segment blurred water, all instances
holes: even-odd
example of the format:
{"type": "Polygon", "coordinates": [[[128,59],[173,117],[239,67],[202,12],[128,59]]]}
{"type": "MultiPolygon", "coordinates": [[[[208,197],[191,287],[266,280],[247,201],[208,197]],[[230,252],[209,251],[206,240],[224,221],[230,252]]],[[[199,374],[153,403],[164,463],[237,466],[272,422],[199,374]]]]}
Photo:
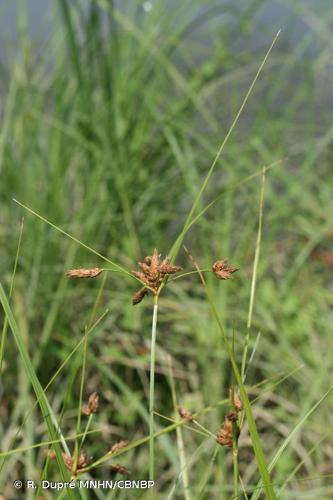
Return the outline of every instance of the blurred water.
{"type": "MultiPolygon", "coordinates": [[[[190,5],[189,11],[196,13],[198,27],[209,8],[214,12],[210,20],[211,31],[196,29],[190,39],[209,48],[214,42],[214,37],[226,23],[233,23],[241,13],[248,11],[250,22],[251,37],[238,37],[238,41],[234,43],[232,49],[235,54],[245,51],[254,51],[258,48],[266,47],[271,41],[278,29],[283,28],[278,44],[282,51],[294,51],[299,45],[300,40],[310,34],[311,39],[306,48],[307,57],[315,59],[318,53],[319,46],[323,47],[323,43],[327,43],[328,48],[333,45],[331,40],[333,13],[333,0],[298,0],[291,2],[283,0],[186,0],[182,6],[190,5]]],[[[45,44],[56,30],[60,20],[59,0],[0,0],[0,67],[4,69],[8,65],[18,52],[18,31],[20,24],[25,23],[24,18],[20,13],[27,13],[28,30],[36,49],[42,50],[45,44]]],[[[126,9],[129,5],[129,9],[138,13],[142,8],[142,15],[151,15],[159,7],[163,6],[172,12],[176,6],[181,5],[175,0],[113,0],[117,6],[126,9]],[[137,11],[134,6],[139,6],[137,11]]],[[[71,0],[74,4],[79,4],[84,12],[91,0],[71,0]]],[[[322,65],[325,72],[331,71],[331,64],[322,65]]]]}

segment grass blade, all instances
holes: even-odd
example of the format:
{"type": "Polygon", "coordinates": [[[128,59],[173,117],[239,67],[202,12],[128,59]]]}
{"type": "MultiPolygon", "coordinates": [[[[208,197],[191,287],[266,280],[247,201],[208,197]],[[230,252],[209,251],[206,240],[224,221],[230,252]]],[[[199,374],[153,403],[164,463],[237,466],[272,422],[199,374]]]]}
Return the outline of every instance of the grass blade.
{"type": "MultiPolygon", "coordinates": [[[[278,461],[282,454],[294,437],[298,432],[301,428],[305,422],[311,415],[320,405],[326,398],[333,389],[332,386],[320,399],[308,412],[306,412],[294,428],[288,435],[279,448],[275,454],[268,467],[269,472],[271,472],[278,461]]],[[[261,480],[257,486],[255,491],[251,497],[251,500],[258,500],[261,492],[261,490],[264,486],[261,480]]]]}
{"type": "MultiPolygon", "coordinates": [[[[69,475],[63,460],[59,443],[57,442],[59,435],[57,429],[52,420],[50,413],[52,412],[51,408],[36,374],[22,338],[4,290],[0,283],[0,300],[1,302],[15,341],[25,368],[34,390],[42,413],[43,418],[47,426],[50,437],[50,440],[55,441],[53,445],[58,465],[63,481],[69,481],[69,475]]],[[[74,500],[78,497],[74,490],[68,488],[68,497],[74,500]]]]}

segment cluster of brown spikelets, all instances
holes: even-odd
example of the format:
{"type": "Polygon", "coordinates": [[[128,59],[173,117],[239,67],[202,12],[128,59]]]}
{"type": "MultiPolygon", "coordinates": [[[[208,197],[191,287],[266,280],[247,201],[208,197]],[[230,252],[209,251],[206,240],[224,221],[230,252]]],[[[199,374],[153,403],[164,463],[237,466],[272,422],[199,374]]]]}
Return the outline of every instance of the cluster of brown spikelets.
{"type": "MultiPolygon", "coordinates": [[[[161,256],[155,248],[153,254],[144,258],[143,261],[138,263],[139,270],[133,270],[132,274],[141,281],[144,286],[134,293],[132,300],[133,305],[139,304],[147,294],[158,295],[164,279],[169,276],[179,272],[182,268],[171,263],[168,257],[161,258],[161,256]]],[[[238,414],[242,409],[242,403],[238,394],[233,394],[233,411],[226,414],[224,422],[216,434],[216,441],[220,444],[227,447],[232,447],[235,425],[237,430],[237,440],[240,430],[238,423],[238,414]]],[[[63,453],[64,462],[73,475],[86,471],[90,461],[85,451],[81,450],[79,454],[76,466],[76,470],[73,470],[74,466],[73,458],[67,454],[63,453]]],[[[221,259],[216,261],[212,266],[212,271],[218,279],[227,280],[232,278],[232,274],[239,269],[228,264],[226,260],[221,259]]],[[[94,268],[82,268],[69,270],[66,275],[71,278],[94,278],[100,275],[103,271],[103,269],[96,267],[94,268]]],[[[82,407],[82,412],[86,415],[91,415],[97,412],[99,400],[97,392],[93,392],[89,397],[87,404],[82,407]]],[[[195,422],[192,413],[184,408],[179,408],[178,411],[180,417],[190,423],[195,422]]],[[[119,441],[113,445],[107,455],[112,455],[128,445],[128,441],[119,441]]],[[[112,471],[122,474],[129,474],[129,471],[121,465],[117,464],[111,466],[112,471]]],[[[55,457],[54,452],[48,452],[51,458],[55,457]]]]}
{"type": "MultiPolygon", "coordinates": [[[[177,273],[183,269],[179,266],[171,264],[167,256],[161,261],[161,256],[155,247],[153,254],[144,258],[143,262],[138,263],[139,270],[133,270],[132,274],[140,280],[145,286],[141,287],[138,291],[133,294],[132,301],[133,305],[139,304],[143,299],[150,292],[154,295],[158,294],[162,283],[165,277],[177,273]]],[[[232,278],[232,274],[239,269],[228,264],[226,260],[222,259],[216,261],[212,266],[212,271],[218,279],[226,280],[232,278]]],[[[97,267],[95,268],[84,268],[72,269],[66,272],[66,275],[71,278],[94,278],[100,275],[104,270],[97,267]]]]}
{"type": "Polygon", "coordinates": [[[133,305],[137,304],[150,292],[156,295],[158,292],[163,280],[166,276],[174,274],[182,270],[182,267],[171,264],[168,257],[166,257],[161,261],[161,254],[158,253],[157,249],[154,249],[153,255],[145,257],[143,261],[138,263],[140,269],[139,271],[133,270],[132,272],[145,286],[143,287],[134,294],[132,301],[133,305]]]}
{"type": "MultiPolygon", "coordinates": [[[[64,462],[67,468],[71,473],[72,477],[75,477],[79,474],[87,471],[88,467],[91,462],[91,458],[87,454],[85,450],[81,449],[78,456],[77,463],[75,464],[73,456],[63,452],[62,455],[64,462]]],[[[87,404],[82,407],[82,413],[89,416],[97,412],[99,403],[99,397],[97,392],[92,392],[89,397],[87,404]]],[[[122,440],[113,444],[107,455],[112,456],[128,445],[128,441],[122,440]]],[[[113,472],[125,475],[130,474],[129,470],[125,467],[119,464],[112,464],[111,469],[113,472]]],[[[55,450],[47,450],[47,456],[52,460],[56,458],[55,450]]]]}
{"type": "MultiPolygon", "coordinates": [[[[238,394],[234,392],[233,397],[233,411],[226,414],[225,419],[223,425],[219,429],[216,434],[216,441],[223,446],[229,447],[233,447],[234,427],[236,430],[236,438],[237,440],[240,433],[240,428],[238,424],[238,415],[242,410],[243,406],[240,398],[238,394]]],[[[178,409],[178,413],[180,417],[190,423],[195,422],[193,414],[188,410],[182,407],[178,409]]]]}
{"type": "Polygon", "coordinates": [[[228,447],[233,447],[234,429],[236,430],[236,438],[237,440],[240,433],[240,428],[238,424],[238,414],[242,409],[242,403],[238,394],[235,392],[233,399],[233,406],[234,410],[226,414],[225,419],[223,425],[219,429],[216,434],[216,440],[220,445],[228,447]]]}
{"type": "Polygon", "coordinates": [[[218,279],[226,280],[231,278],[232,276],[231,275],[239,269],[229,265],[228,265],[226,260],[218,260],[213,264],[212,269],[213,272],[218,279]]]}
{"type": "Polygon", "coordinates": [[[93,413],[96,413],[98,408],[99,398],[98,393],[96,392],[94,392],[89,396],[88,403],[82,407],[82,413],[88,416],[89,416],[93,413]]]}

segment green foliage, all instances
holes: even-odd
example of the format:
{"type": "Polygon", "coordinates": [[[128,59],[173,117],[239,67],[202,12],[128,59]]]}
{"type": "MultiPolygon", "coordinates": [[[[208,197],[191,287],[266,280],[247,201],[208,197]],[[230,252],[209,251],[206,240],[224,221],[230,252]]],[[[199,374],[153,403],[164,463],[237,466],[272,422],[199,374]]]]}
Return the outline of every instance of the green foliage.
{"type": "MultiPolygon", "coordinates": [[[[332,253],[333,206],[332,129],[326,69],[331,56],[329,28],[333,7],[294,2],[282,24],[267,23],[267,11],[274,2],[250,1],[247,7],[236,2],[153,2],[151,12],[143,10],[143,2],[73,1],[60,0],[52,4],[52,32],[42,51],[30,33],[23,0],[18,15],[18,47],[13,57],[1,60],[0,195],[1,226],[0,230],[1,300],[9,324],[2,362],[0,420],[0,493],[11,499],[14,479],[61,478],[56,465],[44,459],[45,446],[31,447],[58,438],[52,418],[45,426],[36,408],[35,390],[44,415],[48,406],[56,416],[64,436],[75,436],[79,396],[84,328],[90,326],[83,401],[96,389],[100,394],[100,408],[92,422],[92,430],[102,430],[85,438],[85,446],[95,462],[105,464],[91,472],[92,477],[110,478],[110,466],[100,458],[121,438],[131,443],[116,459],[131,470],[133,479],[149,477],[148,429],[149,359],[152,304],[148,298],[133,309],[130,299],[138,284],[122,272],[109,272],[104,279],[71,281],[63,277],[67,268],[96,266],[130,270],[156,247],[163,255],[169,252],[182,229],[195,200],[194,222],[183,240],[203,270],[219,258],[226,258],[241,270],[228,282],[217,281],[209,272],[204,273],[209,297],[213,298],[221,326],[216,323],[198,276],[193,274],[170,280],[160,296],[156,346],[155,411],[169,418],[175,418],[169,378],[168,355],[172,357],[176,401],[196,413],[198,422],[214,434],[224,420],[229,389],[233,382],[232,368],[221,330],[235,339],[233,364],[240,370],[247,328],[253,262],[255,253],[262,166],[267,166],[263,221],[248,353],[249,357],[260,334],[244,385],[252,405],[246,403],[252,439],[258,432],[263,453],[259,452],[261,472],[265,469],[263,455],[281,498],[329,498],[332,494],[330,471],[332,448],[328,429],[331,425],[332,307],[329,257],[332,253]],[[282,32],[221,154],[217,155],[269,45],[280,27],[282,32]],[[22,212],[25,220],[12,293],[8,303],[22,212]],[[42,216],[43,221],[13,202],[12,197],[42,216]],[[199,191],[216,156],[205,190],[199,191]],[[40,391],[62,367],[46,392],[40,391]],[[74,236],[74,242],[55,228],[74,236]],[[303,25],[299,38],[292,36],[303,25]]],[[[179,454],[174,425],[155,415],[155,470],[159,472],[159,498],[183,498],[181,463],[186,459],[191,498],[231,498],[233,492],[232,451],[213,447],[213,439],[183,426],[184,455],[179,454]]],[[[248,496],[259,483],[260,475],[246,424],[239,439],[239,472],[248,496]]],[[[177,260],[186,273],[194,268],[180,245],[177,260]]],[[[148,498],[147,492],[131,490],[131,498],[148,498]]],[[[66,474],[58,447],[59,468],[66,474]]],[[[117,492],[117,498],[126,498],[126,492],[117,492]]],[[[74,440],[66,440],[72,453],[74,440]]],[[[102,491],[101,498],[113,497],[102,491]]]]}

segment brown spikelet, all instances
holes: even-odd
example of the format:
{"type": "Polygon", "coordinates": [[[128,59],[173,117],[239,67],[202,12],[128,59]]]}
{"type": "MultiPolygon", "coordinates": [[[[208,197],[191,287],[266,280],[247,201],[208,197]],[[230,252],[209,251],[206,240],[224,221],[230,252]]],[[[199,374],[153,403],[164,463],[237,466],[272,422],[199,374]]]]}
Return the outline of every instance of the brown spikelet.
{"type": "Polygon", "coordinates": [[[126,447],[127,445],[128,447],[129,442],[125,440],[121,440],[121,441],[115,443],[112,447],[109,452],[111,454],[113,454],[126,447]]]}
{"type": "Polygon", "coordinates": [[[68,469],[72,472],[80,472],[88,466],[90,461],[85,450],[82,450],[79,454],[78,458],[76,471],[73,471],[74,462],[73,458],[69,455],[63,452],[62,455],[65,464],[68,469]]]}
{"type": "MultiPolygon", "coordinates": [[[[216,441],[223,446],[229,447],[233,447],[233,422],[237,423],[238,417],[236,412],[229,412],[225,417],[224,423],[216,433],[216,441]]],[[[239,428],[237,424],[237,438],[239,434],[239,428]]]]}
{"type": "Polygon", "coordinates": [[[97,392],[92,392],[94,393],[90,394],[87,405],[84,405],[82,408],[82,413],[88,416],[92,414],[92,413],[96,413],[97,409],[98,409],[99,397],[97,392]]]}
{"type": "Polygon", "coordinates": [[[52,449],[47,449],[49,450],[45,450],[45,456],[52,460],[54,460],[56,458],[56,454],[54,450],[52,449]]]}
{"type": "Polygon", "coordinates": [[[144,287],[143,287],[135,293],[134,294],[132,298],[132,304],[135,305],[139,304],[143,299],[149,293],[147,289],[144,287]]]}
{"type": "Polygon", "coordinates": [[[124,475],[129,475],[130,473],[130,471],[125,467],[119,464],[116,464],[111,466],[111,470],[117,473],[124,475]]]}
{"type": "Polygon", "coordinates": [[[88,466],[90,462],[90,460],[85,450],[82,450],[79,455],[78,460],[78,466],[77,470],[78,472],[88,466]]]}
{"type": "Polygon", "coordinates": [[[64,452],[62,452],[62,456],[65,464],[68,469],[72,471],[73,461],[72,457],[64,452]]]}
{"type": "Polygon", "coordinates": [[[143,288],[134,294],[132,301],[133,305],[138,304],[149,291],[154,294],[157,294],[160,286],[165,276],[177,273],[183,268],[172,264],[171,265],[167,256],[161,262],[161,256],[155,248],[154,250],[153,255],[145,257],[143,261],[138,263],[139,270],[132,271],[133,274],[142,282],[147,286],[143,288]]]}
{"type": "Polygon", "coordinates": [[[99,268],[95,267],[97,268],[89,268],[91,269],[86,268],[72,269],[66,272],[66,276],[70,277],[71,278],[94,278],[101,274],[104,270],[99,268]]]}
{"type": "Polygon", "coordinates": [[[218,279],[226,280],[231,278],[233,276],[231,276],[234,272],[238,271],[238,268],[236,268],[230,265],[228,265],[226,260],[218,260],[213,264],[212,269],[213,272],[218,279]]]}
{"type": "Polygon", "coordinates": [[[181,418],[188,421],[189,422],[193,422],[193,417],[192,413],[184,408],[178,408],[178,412],[181,418]]]}
{"type": "Polygon", "coordinates": [[[243,409],[243,405],[239,395],[238,393],[234,393],[234,402],[233,400],[234,407],[237,412],[239,412],[243,409]]]}

